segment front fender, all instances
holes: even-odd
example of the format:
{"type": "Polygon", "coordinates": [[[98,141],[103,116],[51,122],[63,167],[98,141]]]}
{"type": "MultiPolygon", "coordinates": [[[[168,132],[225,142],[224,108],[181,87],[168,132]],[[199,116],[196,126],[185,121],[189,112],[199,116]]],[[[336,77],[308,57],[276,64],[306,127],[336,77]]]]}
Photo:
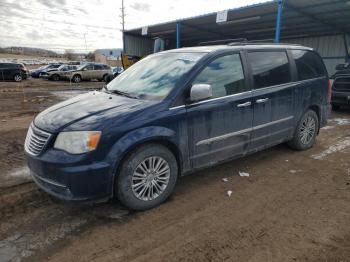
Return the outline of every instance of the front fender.
{"type": "Polygon", "coordinates": [[[110,165],[114,167],[113,170],[113,174],[115,174],[120,162],[125,155],[133,148],[139,145],[148,141],[157,140],[164,140],[171,143],[178,148],[177,145],[178,143],[176,137],[176,133],[171,129],[159,126],[151,126],[149,127],[145,127],[134,130],[128,133],[119,139],[112,147],[110,151],[107,156],[107,162],[112,164],[110,165]]]}

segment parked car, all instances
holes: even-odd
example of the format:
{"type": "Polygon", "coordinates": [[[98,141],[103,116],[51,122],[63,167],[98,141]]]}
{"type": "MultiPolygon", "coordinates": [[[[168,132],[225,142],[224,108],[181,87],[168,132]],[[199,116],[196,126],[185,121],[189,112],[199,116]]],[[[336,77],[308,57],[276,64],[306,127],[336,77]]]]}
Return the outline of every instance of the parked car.
{"type": "Polygon", "coordinates": [[[115,67],[113,68],[112,69],[112,73],[108,74],[108,76],[104,78],[105,82],[108,83],[110,82],[116,77],[124,71],[125,70],[121,67],[115,67]]]}
{"type": "Polygon", "coordinates": [[[64,73],[70,71],[76,70],[79,67],[75,65],[62,65],[56,69],[52,69],[48,70],[45,72],[41,73],[41,77],[50,80],[57,81],[61,80],[64,76],[64,73]]]}
{"type": "Polygon", "coordinates": [[[49,108],[39,114],[30,125],[25,144],[26,157],[34,181],[45,191],[59,198],[69,200],[90,200],[116,198],[130,209],[143,210],[155,207],[167,199],[173,191],[179,177],[207,167],[261,150],[286,141],[295,150],[306,150],[313,146],[322,126],[326,125],[330,110],[331,89],[326,69],[321,58],[313,49],[296,45],[276,44],[241,44],[222,46],[198,47],[172,50],[150,55],[135,64],[111,82],[103,90],[83,94],[49,108]]]}
{"type": "Polygon", "coordinates": [[[114,78],[124,71],[123,67],[117,66],[118,67],[114,67],[113,66],[112,71],[114,78]]]}
{"type": "Polygon", "coordinates": [[[83,65],[79,67],[75,70],[66,72],[64,75],[65,77],[73,82],[78,83],[84,80],[93,80],[95,79],[101,81],[107,81],[108,79],[107,80],[108,75],[112,73],[111,67],[107,65],[103,64],[95,63],[89,63],[83,65]]]}
{"type": "Polygon", "coordinates": [[[336,72],[329,78],[334,79],[338,76],[336,75],[350,75],[350,63],[345,63],[343,64],[338,64],[336,67],[336,72]]]}
{"type": "Polygon", "coordinates": [[[333,109],[336,110],[340,108],[342,106],[350,106],[350,73],[348,74],[338,74],[334,79],[332,90],[332,101],[331,101],[333,109]]]}
{"type": "Polygon", "coordinates": [[[42,74],[46,72],[51,69],[55,69],[59,68],[62,64],[60,63],[56,63],[58,64],[51,64],[43,66],[37,69],[31,71],[31,77],[35,78],[39,78],[41,75],[42,74]]]}
{"type": "Polygon", "coordinates": [[[29,72],[27,68],[22,64],[18,63],[0,63],[0,80],[12,80],[17,82],[21,82],[23,79],[27,79],[29,72]]]}

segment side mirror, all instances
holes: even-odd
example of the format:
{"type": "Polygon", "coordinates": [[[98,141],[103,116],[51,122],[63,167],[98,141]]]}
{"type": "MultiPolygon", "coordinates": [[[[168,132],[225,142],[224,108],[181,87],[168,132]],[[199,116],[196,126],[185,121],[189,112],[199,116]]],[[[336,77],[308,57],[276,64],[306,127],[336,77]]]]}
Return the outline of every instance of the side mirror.
{"type": "Polygon", "coordinates": [[[212,89],[211,85],[207,84],[196,84],[191,87],[190,96],[190,98],[191,102],[195,102],[210,98],[212,97],[212,89]]]}

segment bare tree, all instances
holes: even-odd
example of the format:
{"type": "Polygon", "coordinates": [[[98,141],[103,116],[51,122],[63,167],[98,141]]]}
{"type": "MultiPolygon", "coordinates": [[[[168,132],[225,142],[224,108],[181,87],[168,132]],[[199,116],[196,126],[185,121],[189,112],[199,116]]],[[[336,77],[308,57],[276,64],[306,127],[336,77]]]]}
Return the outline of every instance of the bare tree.
{"type": "Polygon", "coordinates": [[[76,55],[73,50],[69,49],[66,49],[65,52],[64,57],[68,60],[76,60],[76,55]]]}

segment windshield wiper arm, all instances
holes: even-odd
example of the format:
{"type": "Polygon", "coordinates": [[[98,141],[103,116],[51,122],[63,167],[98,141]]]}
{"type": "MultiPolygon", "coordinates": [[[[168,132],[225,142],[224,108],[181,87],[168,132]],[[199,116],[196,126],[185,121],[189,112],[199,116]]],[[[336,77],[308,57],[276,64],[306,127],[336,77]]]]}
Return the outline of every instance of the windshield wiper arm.
{"type": "Polygon", "coordinates": [[[139,99],[139,97],[135,95],[133,95],[129,93],[118,90],[110,90],[106,89],[110,92],[113,93],[127,97],[137,99],[139,99]]]}

